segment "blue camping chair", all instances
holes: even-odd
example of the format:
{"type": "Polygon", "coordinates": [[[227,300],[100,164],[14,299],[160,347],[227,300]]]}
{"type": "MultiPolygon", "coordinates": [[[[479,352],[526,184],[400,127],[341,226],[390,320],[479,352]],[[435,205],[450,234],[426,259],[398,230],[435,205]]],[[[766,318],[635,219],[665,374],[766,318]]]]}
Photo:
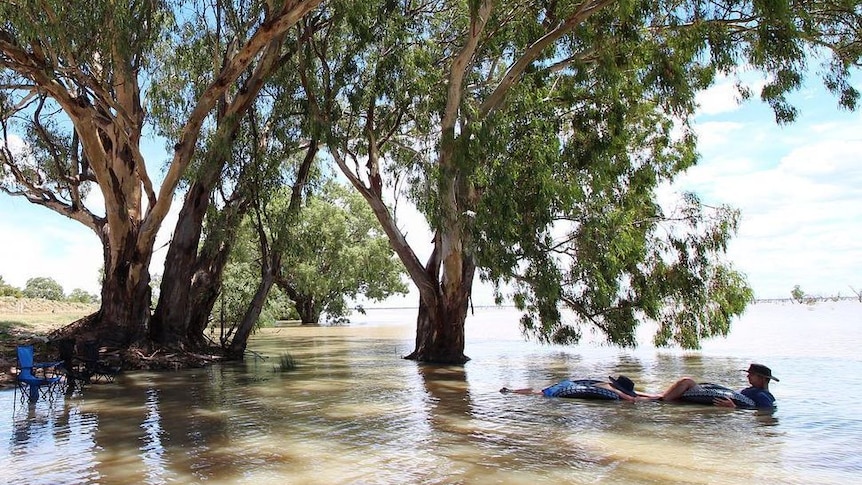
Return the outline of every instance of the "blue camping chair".
{"type": "Polygon", "coordinates": [[[62,362],[40,362],[38,363],[34,361],[34,349],[32,345],[17,346],[18,367],[17,384],[23,395],[27,396],[29,401],[34,402],[38,400],[40,395],[44,398],[49,398],[53,397],[53,391],[61,386],[61,382],[62,376],[49,374],[49,369],[55,369],[61,366],[62,362]]]}

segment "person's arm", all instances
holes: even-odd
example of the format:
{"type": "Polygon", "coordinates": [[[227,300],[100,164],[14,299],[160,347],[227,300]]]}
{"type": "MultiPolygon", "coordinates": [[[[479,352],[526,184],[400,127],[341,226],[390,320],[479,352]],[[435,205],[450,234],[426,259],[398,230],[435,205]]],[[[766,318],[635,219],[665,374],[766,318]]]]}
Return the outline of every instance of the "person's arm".
{"type": "Polygon", "coordinates": [[[539,394],[539,395],[543,394],[541,390],[535,390],[531,388],[511,389],[504,387],[500,389],[500,392],[504,394],[508,393],[521,394],[539,394]]]}
{"type": "Polygon", "coordinates": [[[755,388],[748,388],[739,392],[752,400],[755,404],[755,408],[762,409],[770,409],[775,407],[774,399],[767,391],[755,388]]]}

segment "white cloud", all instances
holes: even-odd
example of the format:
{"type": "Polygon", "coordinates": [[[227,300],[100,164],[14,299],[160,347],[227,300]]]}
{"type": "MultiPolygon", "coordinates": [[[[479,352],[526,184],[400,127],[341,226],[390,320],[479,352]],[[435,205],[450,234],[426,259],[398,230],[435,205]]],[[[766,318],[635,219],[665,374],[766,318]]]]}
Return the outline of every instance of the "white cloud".
{"type": "MultiPolygon", "coordinates": [[[[0,200],[0,274],[7,283],[20,288],[24,287],[28,279],[35,277],[51,277],[62,285],[67,294],[76,287],[95,294],[100,294],[99,273],[103,265],[102,246],[97,236],[82,224],[64,217],[45,208],[28,203],[23,199],[4,196],[0,200]]],[[[174,202],[157,236],[151,267],[152,274],[162,273],[167,249],[164,245],[169,241],[176,223],[182,200],[174,202]]],[[[88,200],[102,200],[100,195],[95,197],[91,195],[88,200]]]]}
{"type": "Polygon", "coordinates": [[[721,80],[713,86],[706,90],[702,91],[696,95],[696,101],[699,114],[712,115],[731,112],[739,110],[739,95],[736,86],[726,78],[721,80]]]}
{"type": "Polygon", "coordinates": [[[858,157],[862,150],[862,118],[857,114],[822,109],[824,97],[810,99],[812,104],[800,106],[801,116],[796,123],[783,127],[775,125],[769,112],[757,103],[745,106],[734,114],[700,120],[696,125],[701,143],[702,163],[677,180],[673,187],[675,191],[694,190],[708,203],[725,203],[740,209],[742,216],[739,233],[730,246],[729,255],[737,268],[748,274],[750,282],[759,298],[786,297],[796,283],[807,292],[817,294],[850,294],[849,286],[862,287],[862,251],[857,241],[862,240],[862,166],[858,157]]]}
{"type": "Polygon", "coordinates": [[[750,90],[753,96],[759,93],[766,81],[760,76],[755,73],[745,73],[740,71],[738,80],[725,75],[719,75],[713,85],[707,89],[696,94],[695,101],[698,107],[696,115],[715,115],[736,112],[742,108],[742,100],[737,83],[750,90]]]}
{"type": "Polygon", "coordinates": [[[702,123],[697,126],[698,145],[701,150],[714,150],[726,145],[730,140],[743,135],[745,126],[743,123],[735,121],[714,121],[702,123]]]}
{"type": "Polygon", "coordinates": [[[92,293],[98,293],[98,271],[101,266],[101,250],[96,235],[79,223],[66,219],[44,208],[34,206],[19,198],[10,203],[8,197],[2,205],[0,228],[0,274],[7,283],[23,289],[27,280],[34,277],[51,277],[63,286],[67,293],[76,288],[81,288],[92,293]]]}

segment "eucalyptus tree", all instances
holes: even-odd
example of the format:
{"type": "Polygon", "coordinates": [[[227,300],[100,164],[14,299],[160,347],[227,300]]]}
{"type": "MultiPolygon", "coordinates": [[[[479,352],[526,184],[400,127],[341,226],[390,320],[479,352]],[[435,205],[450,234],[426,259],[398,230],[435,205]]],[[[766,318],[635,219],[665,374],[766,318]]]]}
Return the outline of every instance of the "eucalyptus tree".
{"type": "Polygon", "coordinates": [[[161,175],[161,184],[155,184],[142,151],[145,125],[149,120],[146,88],[154,73],[168,67],[165,60],[174,58],[158,48],[162,41],[194,26],[194,19],[204,3],[175,3],[153,0],[120,3],[97,0],[84,6],[73,2],[26,1],[0,4],[0,114],[2,125],[2,190],[10,195],[20,196],[79,222],[95,232],[104,249],[104,275],[101,293],[101,307],[94,320],[109,331],[113,340],[123,345],[143,338],[150,311],[149,267],[156,235],[168,213],[180,181],[193,160],[201,130],[226,92],[242,74],[261,61],[261,53],[321,1],[250,2],[247,20],[218,56],[219,64],[208,72],[198,69],[188,71],[204,77],[194,92],[180,92],[188,109],[172,133],[172,153],[161,175]],[[103,200],[104,213],[97,207],[103,200]]]}
{"type": "Polygon", "coordinates": [[[324,183],[321,190],[308,199],[307,203],[299,213],[297,222],[288,227],[287,239],[290,243],[283,246],[280,271],[276,283],[291,299],[302,323],[318,323],[322,313],[326,313],[328,319],[338,322],[344,320],[349,313],[348,300],[362,297],[371,301],[381,301],[395,294],[406,294],[408,289],[402,280],[404,273],[403,266],[394,254],[373,213],[359,194],[347,187],[330,180],[324,183]]]}
{"type": "Polygon", "coordinates": [[[736,230],[737,212],[729,207],[707,208],[693,195],[684,196],[676,213],[658,206],[655,189],[697,162],[696,138],[691,125],[696,93],[712,85],[719,73],[734,76],[738,69],[760,70],[768,79],[759,96],[772,107],[779,122],[791,122],[796,114],[786,95],[801,86],[811,63],[823,60],[824,79],[843,107],[854,108],[858,94],[848,82],[850,70],[859,63],[859,5],[853,1],[634,1],[583,0],[546,2],[430,1],[368,2],[348,8],[332,1],[332,27],[312,40],[305,59],[305,86],[317,121],[327,132],[328,151],[349,180],[368,201],[420,294],[415,349],[407,358],[446,363],[464,362],[464,323],[475,275],[497,284],[499,299],[510,295],[523,313],[524,330],[544,341],[575,342],[585,330],[596,329],[617,345],[635,345],[634,330],[641,320],[657,321],[656,343],[696,347],[702,337],[727,334],[731,319],[742,312],[753,295],[744,277],[725,258],[725,248],[736,230]],[[388,193],[406,186],[404,191],[423,212],[434,235],[431,256],[423,263],[401,232],[388,193]],[[563,319],[560,305],[573,309],[574,320],[563,319]]]}
{"type": "MultiPolygon", "coordinates": [[[[248,210],[255,204],[254,198],[262,195],[261,186],[282,183],[282,164],[297,151],[308,151],[308,165],[317,150],[317,143],[301,129],[306,117],[292,94],[296,82],[293,78],[292,56],[302,39],[317,23],[310,21],[301,29],[293,29],[274,38],[261,53],[259,62],[245,72],[223,93],[199,143],[198,155],[188,176],[188,187],[167,255],[159,299],[150,325],[151,337],[163,343],[204,344],[203,333],[219,292],[224,268],[239,226],[248,210]],[[209,229],[201,242],[204,217],[209,229]]],[[[211,12],[206,8],[176,38],[161,48],[174,58],[165,69],[155,75],[155,116],[163,135],[171,139],[179,128],[175,121],[187,117],[190,108],[187,101],[202,89],[208,71],[221,66],[221,52],[233,51],[247,33],[244,27],[258,15],[256,7],[244,4],[214,3],[211,12]]],[[[296,183],[303,186],[308,169],[307,165],[297,171],[296,183]]]]}
{"type": "Polygon", "coordinates": [[[50,277],[35,277],[27,280],[23,292],[23,296],[29,298],[39,298],[56,301],[60,301],[64,300],[64,291],[62,285],[50,277]]]}
{"type": "MultiPolygon", "coordinates": [[[[250,336],[258,321],[280,272],[282,256],[285,246],[295,243],[285,236],[295,224],[302,205],[304,193],[312,191],[308,187],[320,145],[314,135],[301,150],[285,151],[284,141],[296,142],[295,138],[281,129],[274,133],[253,128],[250,138],[256,148],[252,157],[258,167],[269,167],[269,170],[248,170],[249,176],[241,179],[241,185],[250,191],[252,225],[257,236],[259,278],[253,295],[241,320],[238,324],[227,348],[229,356],[242,358],[250,336]],[[283,191],[290,178],[292,182],[288,204],[277,212],[268,209],[283,191]],[[270,174],[273,168],[279,169],[282,177],[274,177],[270,174]],[[266,143],[271,139],[281,139],[282,143],[266,143]],[[292,164],[290,157],[284,158],[291,153],[295,156],[292,164]]],[[[284,121],[282,109],[268,111],[268,123],[252,123],[253,127],[260,125],[284,127],[279,121],[284,121]]],[[[279,96],[276,103],[292,98],[279,96]]],[[[287,85],[287,89],[293,89],[294,85],[287,85]]]]}

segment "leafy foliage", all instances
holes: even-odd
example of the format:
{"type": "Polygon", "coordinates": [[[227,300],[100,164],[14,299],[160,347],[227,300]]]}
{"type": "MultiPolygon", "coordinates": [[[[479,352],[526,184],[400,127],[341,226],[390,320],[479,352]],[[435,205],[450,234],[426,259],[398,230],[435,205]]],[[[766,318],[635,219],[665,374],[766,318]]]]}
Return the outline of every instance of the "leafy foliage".
{"type": "Polygon", "coordinates": [[[316,323],[319,315],[324,312],[330,322],[342,322],[350,312],[347,300],[361,296],[373,301],[381,301],[394,294],[407,292],[407,288],[401,278],[404,270],[393,254],[388,242],[367,205],[357,193],[332,181],[323,184],[321,193],[310,198],[307,205],[303,208],[295,225],[289,228],[289,242],[282,254],[282,271],[278,283],[294,301],[304,323],[316,323]]]}
{"type": "Polygon", "coordinates": [[[4,281],[2,276],[0,276],[0,296],[6,296],[19,297],[23,296],[22,290],[4,281]]]}
{"type": "MultiPolygon", "coordinates": [[[[382,210],[381,180],[412,198],[435,233],[435,258],[420,268],[395,231],[387,231],[421,293],[430,313],[440,299],[457,306],[454,288],[472,284],[471,264],[476,264],[480,277],[497,285],[499,300],[509,297],[525,312],[524,331],[546,342],[576,342],[588,327],[603,333],[612,344],[634,346],[637,323],[648,320],[659,323],[655,343],[696,349],[701,338],[727,334],[731,320],[754,298],[746,279],[725,259],[726,246],[737,230],[738,212],[729,207],[707,207],[693,194],[683,194],[676,207],[659,207],[655,191],[698,162],[697,141],[690,124],[698,92],[712,85],[719,74],[734,77],[742,70],[760,70],[768,80],[757,95],[773,109],[778,123],[792,122],[797,114],[786,95],[801,87],[805,77],[819,61],[826,86],[837,94],[839,107],[855,108],[859,93],[849,82],[850,69],[859,65],[861,12],[856,4],[837,1],[734,2],[565,1],[545,3],[437,2],[427,8],[382,2],[350,11],[363,20],[347,17],[337,39],[345,39],[338,53],[320,60],[324,73],[353,67],[360,82],[339,84],[336,76],[321,82],[342,90],[338,113],[328,113],[333,125],[329,149],[353,161],[340,166],[371,202],[384,225],[394,225],[382,210]],[[574,318],[564,322],[561,306],[573,310],[574,318]],[[377,36],[361,35],[370,22],[377,36]],[[354,54],[349,46],[374,45],[354,54]]],[[[738,81],[743,100],[755,94],[738,81]]],[[[427,328],[462,324],[440,321],[427,328]]]]}
{"type": "Polygon", "coordinates": [[[98,296],[90,293],[80,288],[76,288],[71,291],[66,300],[71,302],[88,303],[96,303],[99,301],[98,296]]]}
{"type": "Polygon", "coordinates": [[[24,297],[31,298],[40,298],[49,300],[60,301],[64,300],[64,291],[61,285],[55,279],[48,277],[35,277],[27,280],[25,287],[22,292],[24,297]]]}

